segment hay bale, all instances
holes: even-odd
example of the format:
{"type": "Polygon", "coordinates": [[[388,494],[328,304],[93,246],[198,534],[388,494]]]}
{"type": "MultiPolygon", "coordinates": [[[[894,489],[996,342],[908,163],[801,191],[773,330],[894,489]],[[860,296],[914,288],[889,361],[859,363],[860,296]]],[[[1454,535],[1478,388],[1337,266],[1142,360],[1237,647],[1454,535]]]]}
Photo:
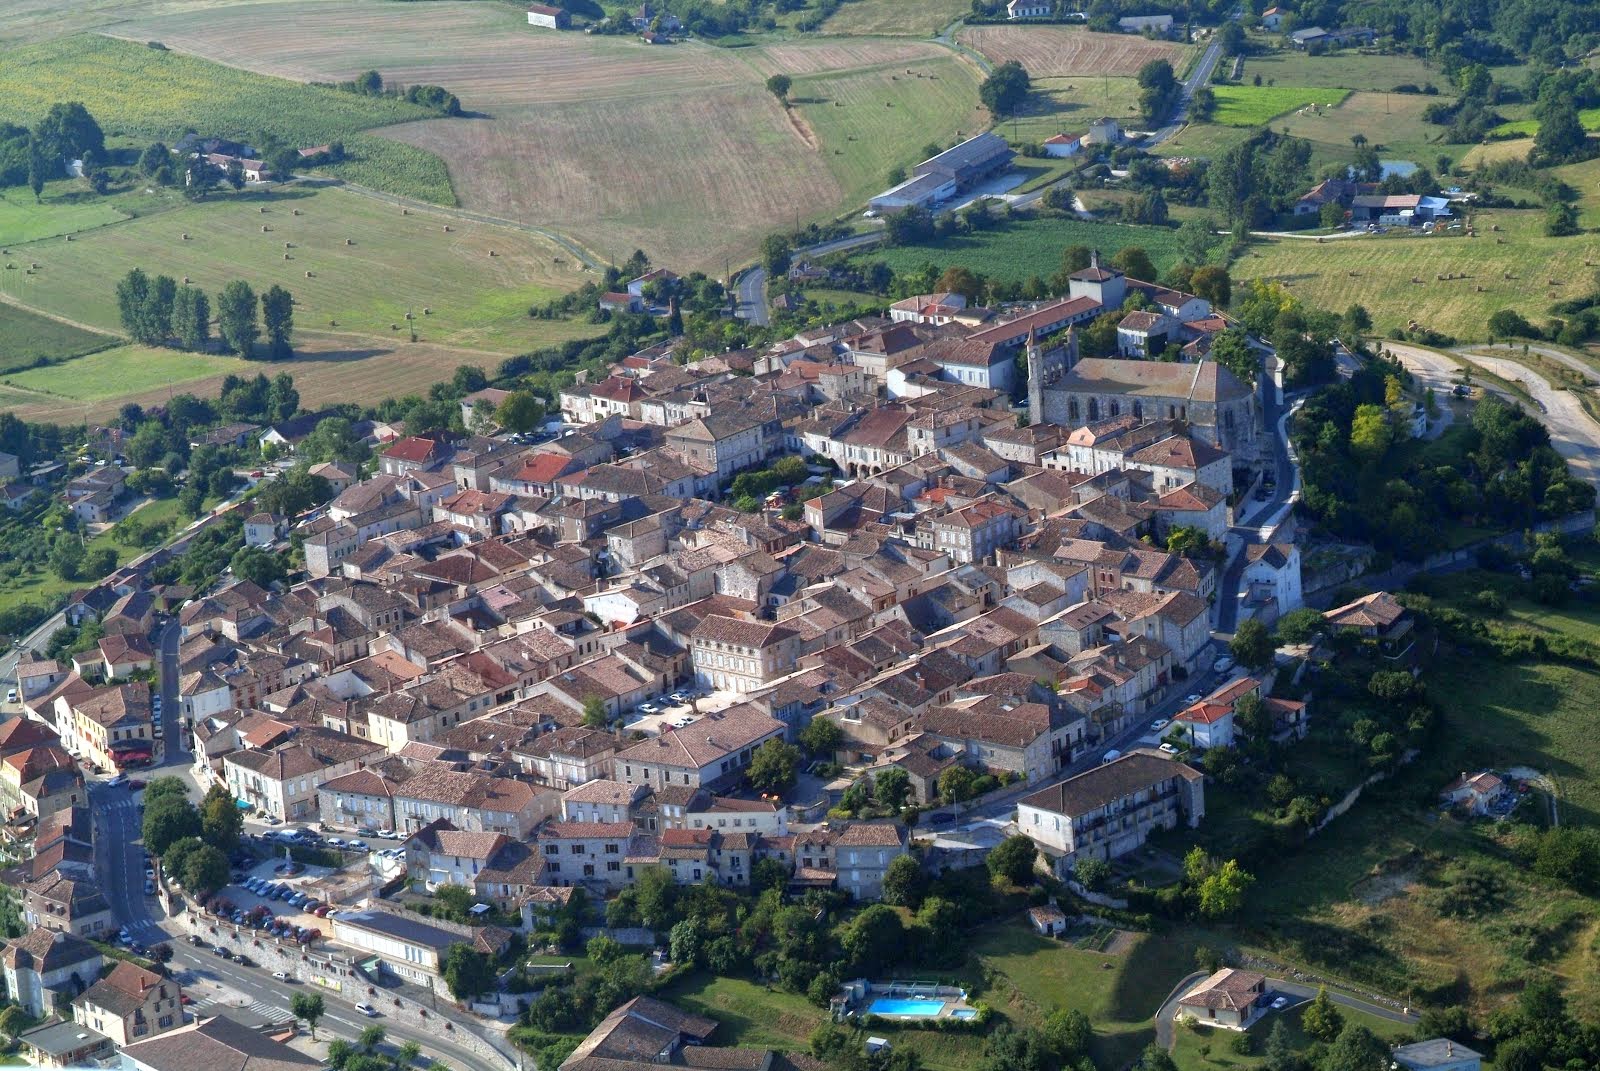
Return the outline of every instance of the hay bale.
{"type": "Polygon", "coordinates": [[[409,216],[409,210],[405,208],[402,208],[402,216],[409,216]]]}
{"type": "Polygon", "coordinates": [[[313,273],[308,270],[304,273],[306,278],[313,278],[313,273]]]}
{"type": "Polygon", "coordinates": [[[65,236],[65,241],[69,242],[73,241],[73,237],[70,233],[65,236]]]}
{"type": "Polygon", "coordinates": [[[391,331],[399,331],[399,325],[392,323],[390,326],[391,331]]]}
{"type": "Polygon", "coordinates": [[[488,256],[492,258],[497,256],[496,250],[490,249],[488,252],[488,256]]]}
{"type": "Polygon", "coordinates": [[[184,242],[190,240],[189,234],[185,232],[186,233],[182,233],[181,238],[184,242]]]}
{"type": "Polygon", "coordinates": [[[405,320],[409,321],[413,319],[413,313],[409,312],[405,314],[405,320]]]}
{"type": "Polygon", "coordinates": [[[284,249],[289,249],[293,248],[292,244],[285,240],[284,245],[284,249]]]}
{"type": "Polygon", "coordinates": [[[292,259],[290,254],[286,252],[283,256],[283,260],[287,261],[292,259]]]}
{"type": "Polygon", "coordinates": [[[270,230],[269,226],[265,224],[261,225],[261,232],[266,234],[270,230]]]}
{"type": "Polygon", "coordinates": [[[36,262],[30,262],[30,270],[38,270],[41,266],[36,262]]]}
{"type": "Polygon", "coordinates": [[[266,210],[265,206],[258,206],[258,212],[265,215],[266,210]]]}
{"type": "Polygon", "coordinates": [[[353,246],[353,240],[347,237],[344,241],[346,246],[353,246]]]}
{"type": "Polygon", "coordinates": [[[190,285],[190,277],[184,276],[182,281],[184,285],[190,285]]]}
{"type": "Polygon", "coordinates": [[[295,216],[300,216],[301,212],[298,208],[292,209],[292,214],[295,216]]]}
{"type": "Polygon", "coordinates": [[[423,311],[423,315],[426,316],[431,315],[431,309],[428,307],[424,307],[423,311]]]}
{"type": "Polygon", "coordinates": [[[450,233],[451,229],[449,225],[444,225],[442,229],[444,233],[450,233]]]}

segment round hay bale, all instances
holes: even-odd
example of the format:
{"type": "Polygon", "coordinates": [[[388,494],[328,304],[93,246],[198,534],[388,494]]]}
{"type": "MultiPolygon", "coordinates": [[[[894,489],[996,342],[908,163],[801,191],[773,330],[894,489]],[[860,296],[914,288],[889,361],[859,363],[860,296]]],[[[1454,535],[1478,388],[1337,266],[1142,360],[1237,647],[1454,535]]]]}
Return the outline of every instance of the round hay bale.
{"type": "Polygon", "coordinates": [[[286,252],[283,256],[283,260],[287,261],[292,259],[290,254],[286,252]]]}
{"type": "Polygon", "coordinates": [[[349,238],[345,238],[345,246],[353,246],[353,240],[349,238]]]}
{"type": "Polygon", "coordinates": [[[304,273],[306,278],[313,278],[313,273],[308,270],[304,273]]]}
{"type": "Polygon", "coordinates": [[[448,225],[444,225],[442,229],[444,233],[450,233],[452,228],[448,225]]]}
{"type": "Polygon", "coordinates": [[[182,233],[181,238],[184,242],[190,240],[189,234],[185,232],[186,233],[182,233]]]}
{"type": "Polygon", "coordinates": [[[402,208],[402,216],[408,216],[409,212],[407,208],[402,208]]]}
{"type": "Polygon", "coordinates": [[[301,212],[298,208],[292,209],[292,214],[295,216],[300,216],[301,212]]]}
{"type": "Polygon", "coordinates": [[[399,331],[399,325],[392,323],[390,326],[391,331],[399,331]]]}
{"type": "Polygon", "coordinates": [[[424,307],[423,312],[424,316],[431,315],[431,309],[428,307],[424,307]]]}
{"type": "Polygon", "coordinates": [[[293,248],[292,244],[287,241],[283,243],[285,249],[289,249],[293,248]]]}
{"type": "Polygon", "coordinates": [[[190,277],[184,276],[182,281],[184,285],[190,284],[190,277]]]}
{"type": "Polygon", "coordinates": [[[264,223],[261,227],[261,232],[265,233],[269,232],[269,226],[264,223]]]}
{"type": "Polygon", "coordinates": [[[36,262],[30,262],[30,270],[36,270],[40,268],[40,265],[36,262]]]}
{"type": "Polygon", "coordinates": [[[490,249],[488,252],[489,257],[493,258],[497,256],[496,250],[490,249]]]}
{"type": "Polygon", "coordinates": [[[258,206],[258,212],[265,215],[266,210],[265,206],[258,206]]]}
{"type": "Polygon", "coordinates": [[[409,321],[413,319],[413,313],[409,312],[405,314],[405,320],[409,321]]]}
{"type": "Polygon", "coordinates": [[[70,233],[65,236],[65,241],[69,242],[73,241],[73,237],[70,233]]]}

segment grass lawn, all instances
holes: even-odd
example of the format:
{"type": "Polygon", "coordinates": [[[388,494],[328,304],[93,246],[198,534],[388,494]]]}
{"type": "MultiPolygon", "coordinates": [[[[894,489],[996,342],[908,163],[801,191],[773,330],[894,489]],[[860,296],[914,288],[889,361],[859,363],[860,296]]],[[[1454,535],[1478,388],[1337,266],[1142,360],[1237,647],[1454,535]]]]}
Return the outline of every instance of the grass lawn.
{"type": "Polygon", "coordinates": [[[230,357],[197,354],[128,343],[59,364],[43,366],[6,376],[0,382],[9,387],[90,402],[136,394],[166,386],[173,386],[214,375],[230,373],[251,375],[265,366],[230,357]]]}
{"type": "Polygon", "coordinates": [[[15,301],[107,331],[121,331],[115,296],[116,281],[131,267],[190,281],[215,297],[228,281],[243,278],[259,293],[276,282],[294,294],[297,331],[324,330],[398,341],[408,308],[423,341],[511,354],[583,333],[582,326],[528,318],[527,309],[577,285],[585,275],[559,247],[539,235],[412,210],[407,214],[391,204],[343,190],[290,187],[271,192],[224,195],[87,233],[74,242],[46,241],[12,248],[13,255],[41,265],[34,274],[0,271],[0,292],[15,301]]]}
{"type": "Polygon", "coordinates": [[[952,264],[961,265],[987,277],[1023,282],[1036,275],[1047,279],[1060,269],[1062,250],[1076,243],[1099,249],[1107,258],[1126,246],[1142,246],[1162,271],[1178,259],[1175,229],[1147,226],[1110,224],[1051,217],[1032,219],[1019,219],[986,232],[947,238],[926,244],[865,250],[856,259],[864,263],[881,259],[897,272],[911,272],[930,262],[941,269],[952,264]]]}
{"type": "Polygon", "coordinates": [[[1255,132],[1241,127],[1225,126],[1210,122],[1187,123],[1174,137],[1162,143],[1155,150],[1157,155],[1167,157],[1195,157],[1210,159],[1243,142],[1255,132]]]}
{"type": "MultiPolygon", "coordinates": [[[[75,580],[63,580],[43,566],[36,571],[25,571],[19,576],[0,577],[0,611],[22,603],[50,605],[76,590],[93,585],[100,577],[75,580]]],[[[92,551],[101,547],[111,547],[116,553],[119,567],[143,552],[143,548],[123,546],[115,542],[109,531],[86,541],[86,550],[92,551]]]]}
{"type": "Polygon", "coordinates": [[[1092,1055],[1098,1067],[1123,1067],[1154,1039],[1154,1014],[1173,987],[1194,968],[1196,944],[1190,935],[1176,933],[1139,936],[1130,950],[1120,956],[1081,950],[1038,936],[1019,919],[989,926],[970,937],[969,946],[982,966],[994,971],[1000,983],[979,997],[1014,1019],[1033,1022],[1058,1009],[1082,1010],[1096,1027],[1092,1055]]]}
{"type": "MultiPolygon", "coordinates": [[[[1497,138],[1533,137],[1538,131],[1538,120],[1531,118],[1508,120],[1489,131],[1491,136],[1497,138]]],[[[1600,107],[1579,109],[1578,118],[1585,129],[1591,131],[1600,130],[1600,107]]]]}
{"type": "Polygon", "coordinates": [[[1212,87],[1217,103],[1212,118],[1219,125],[1255,128],[1263,126],[1278,116],[1312,105],[1328,108],[1340,104],[1349,93],[1345,89],[1287,86],[1217,85],[1212,87]]]}
{"type": "Polygon", "coordinates": [[[109,336],[87,331],[12,305],[0,304],[0,374],[15,369],[27,368],[40,363],[61,361],[115,345],[117,340],[109,336]]]}
{"type": "Polygon", "coordinates": [[[109,199],[96,196],[84,189],[82,182],[63,180],[46,184],[42,201],[36,202],[31,192],[22,186],[8,191],[0,199],[0,247],[78,232],[120,221],[128,217],[109,199]]]}
{"type": "Polygon", "coordinates": [[[1434,237],[1398,235],[1332,241],[1319,245],[1302,240],[1269,240],[1256,245],[1231,267],[1234,279],[1273,278],[1287,283],[1292,291],[1311,306],[1342,309],[1355,302],[1366,306],[1374,319],[1374,333],[1382,334],[1413,319],[1467,341],[1487,338],[1486,318],[1497,309],[1511,308],[1536,321],[1547,319],[1551,302],[1589,292],[1593,273],[1583,262],[1594,255],[1594,244],[1581,238],[1548,238],[1543,235],[1544,214],[1539,210],[1479,210],[1471,216],[1479,236],[1466,239],[1461,231],[1434,237]],[[1453,281],[1437,278],[1442,273],[1455,273],[1453,281]],[[1549,279],[1561,282],[1561,287],[1548,287],[1549,279]]]}
{"type": "MultiPolygon", "coordinates": [[[[1180,1071],[1215,1071],[1219,1069],[1241,1071],[1262,1067],[1266,1037],[1280,1019],[1285,1023],[1289,1041],[1294,1051],[1303,1052],[1316,1042],[1301,1027],[1305,1004],[1279,1013],[1270,1013],[1243,1035],[1231,1030],[1178,1027],[1174,1032],[1173,1057],[1180,1071]],[[1234,1044],[1241,1035],[1252,1039],[1252,1050],[1247,1056],[1235,1051],[1234,1044]]],[[[1382,1039],[1391,1040],[1409,1035],[1409,1029],[1393,1022],[1355,1009],[1340,1007],[1345,1023],[1364,1026],[1382,1039]]]]}

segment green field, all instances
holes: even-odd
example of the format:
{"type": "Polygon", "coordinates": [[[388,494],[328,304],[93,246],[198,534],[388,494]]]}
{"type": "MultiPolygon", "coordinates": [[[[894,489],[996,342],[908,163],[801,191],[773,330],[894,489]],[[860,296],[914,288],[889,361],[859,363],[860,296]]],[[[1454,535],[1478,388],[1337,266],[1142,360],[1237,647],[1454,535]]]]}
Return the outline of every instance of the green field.
{"type": "Polygon", "coordinates": [[[40,265],[36,272],[0,271],[0,292],[17,302],[109,331],[121,330],[115,300],[115,282],[132,266],[190,281],[215,296],[228,281],[242,278],[259,291],[277,282],[296,296],[295,327],[398,341],[408,308],[423,341],[510,354],[574,335],[573,325],[527,318],[527,308],[577,286],[584,274],[559,247],[537,235],[399,207],[340,189],[290,189],[225,196],[91,231],[72,242],[48,241],[13,248],[14,255],[40,265]]]}
{"type": "Polygon", "coordinates": [[[1137,84],[1134,78],[1075,76],[1033,80],[1031,93],[1016,115],[1007,118],[996,130],[1016,143],[1039,142],[1057,133],[1084,134],[1091,120],[1102,115],[1130,122],[1138,117],[1137,84]]]}
{"type": "Polygon", "coordinates": [[[843,189],[845,204],[859,203],[888,186],[888,169],[898,166],[908,169],[928,155],[923,150],[931,141],[946,146],[986,130],[989,114],[976,105],[977,80],[969,66],[955,59],[933,59],[895,66],[795,78],[791,95],[795,113],[807,123],[820,143],[823,161],[843,189]]]}
{"type": "Polygon", "coordinates": [[[112,346],[117,341],[110,337],[65,324],[12,305],[0,303],[0,374],[31,367],[38,364],[65,360],[112,346]]]}
{"type": "Polygon", "coordinates": [[[1312,307],[1343,309],[1356,302],[1365,306],[1372,315],[1377,334],[1414,320],[1466,340],[1487,338],[1486,318],[1497,309],[1511,308],[1536,321],[1547,319],[1552,301],[1585,294],[1593,289],[1593,270],[1583,262],[1596,256],[1596,244],[1591,237],[1548,238],[1543,235],[1544,213],[1534,210],[1496,210],[1474,212],[1475,238],[1390,235],[1330,241],[1319,245],[1305,240],[1275,239],[1257,243],[1231,268],[1234,279],[1271,278],[1285,282],[1295,294],[1312,307]],[[1457,274],[1454,280],[1440,280],[1438,274],[1457,274]]]}
{"type": "Polygon", "coordinates": [[[1242,127],[1261,127],[1277,117],[1313,104],[1323,107],[1332,107],[1342,102],[1348,94],[1348,90],[1313,87],[1233,85],[1217,85],[1212,87],[1216,100],[1216,108],[1211,119],[1219,125],[1242,127]]]}
{"type": "Polygon", "coordinates": [[[84,189],[81,182],[65,180],[47,184],[42,201],[37,201],[24,187],[6,191],[0,198],[0,247],[79,232],[123,220],[127,217],[111,200],[96,196],[84,189]]]}
{"type": "MultiPolygon", "coordinates": [[[[1538,131],[1538,120],[1531,118],[1524,118],[1505,122],[1490,130],[1490,137],[1499,138],[1533,137],[1538,131]]],[[[1578,113],[1579,120],[1586,130],[1591,131],[1600,130],[1600,107],[1580,109],[1578,113]]]]}
{"type": "Polygon", "coordinates": [[[1353,91],[1339,106],[1292,114],[1272,122],[1272,129],[1309,140],[1313,147],[1312,168],[1317,171],[1326,164],[1354,162],[1354,146],[1351,138],[1358,134],[1367,138],[1384,160],[1403,159],[1434,169],[1440,153],[1458,161],[1468,147],[1442,143],[1443,128],[1423,120],[1424,109],[1438,98],[1353,91]]]}
{"type": "Polygon", "coordinates": [[[395,99],[364,97],[237,70],[176,52],[151,49],[137,43],[89,35],[19,47],[8,51],[0,72],[0,119],[31,126],[57,101],[81,100],[109,135],[173,142],[189,129],[251,141],[272,137],[299,148],[343,139],[353,159],[329,169],[347,179],[387,191],[442,203],[455,203],[442,159],[418,149],[358,133],[376,127],[429,118],[435,113],[395,99]]]}
{"type": "Polygon", "coordinates": [[[1047,279],[1060,269],[1062,251],[1073,244],[1097,248],[1108,257],[1126,246],[1142,246],[1160,270],[1171,266],[1178,258],[1175,229],[1157,227],[1098,223],[1054,217],[1013,221],[988,231],[912,246],[870,249],[855,257],[858,262],[884,261],[896,272],[913,272],[930,263],[941,269],[953,265],[963,266],[987,277],[1021,283],[1035,276],[1047,279]]]}
{"type": "MultiPolygon", "coordinates": [[[[1249,85],[1258,74],[1264,84],[1323,87],[1386,92],[1401,84],[1421,86],[1431,82],[1447,93],[1451,87],[1450,80],[1434,65],[1413,56],[1366,54],[1350,50],[1324,55],[1314,55],[1290,49],[1247,55],[1243,66],[1242,81],[1249,85]]],[[[1432,95],[1429,100],[1442,99],[1432,95]]]]}
{"type": "Polygon", "coordinates": [[[15,389],[49,394],[78,401],[96,401],[138,394],[164,387],[175,387],[189,381],[227,373],[251,375],[262,368],[237,358],[196,354],[129,344],[108,349],[61,364],[34,368],[0,378],[0,384],[15,389]]]}

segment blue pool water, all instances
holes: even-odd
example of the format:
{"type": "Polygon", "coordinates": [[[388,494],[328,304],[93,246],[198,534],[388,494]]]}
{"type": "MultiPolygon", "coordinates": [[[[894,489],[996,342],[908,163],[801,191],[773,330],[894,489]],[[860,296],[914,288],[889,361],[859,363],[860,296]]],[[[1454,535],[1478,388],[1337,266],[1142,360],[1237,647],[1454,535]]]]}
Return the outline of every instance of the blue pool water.
{"type": "Polygon", "coordinates": [[[976,1009],[966,1008],[958,1009],[952,1012],[952,1018],[965,1020],[977,1018],[978,1012],[976,1009]]]}
{"type": "Polygon", "coordinates": [[[927,998],[903,999],[878,998],[873,1001],[868,1010],[871,1014],[887,1016],[916,1017],[929,1017],[938,1015],[943,1009],[945,1004],[943,1000],[927,998]]]}

